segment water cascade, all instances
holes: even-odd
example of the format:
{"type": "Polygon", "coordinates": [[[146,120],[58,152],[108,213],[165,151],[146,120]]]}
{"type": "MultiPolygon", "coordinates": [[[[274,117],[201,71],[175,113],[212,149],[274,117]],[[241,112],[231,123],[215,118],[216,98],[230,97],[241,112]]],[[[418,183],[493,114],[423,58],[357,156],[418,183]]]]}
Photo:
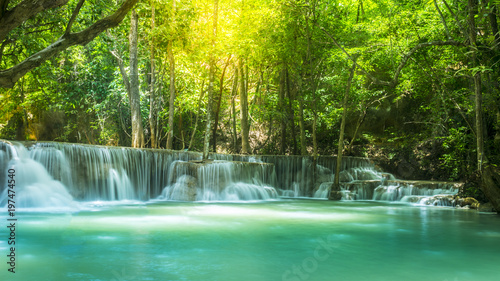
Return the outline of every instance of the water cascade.
{"type": "MultiPolygon", "coordinates": [[[[391,174],[380,172],[368,167],[362,167],[360,168],[351,168],[342,171],[339,176],[340,185],[342,196],[342,200],[367,200],[390,201],[397,201],[413,203],[424,205],[447,206],[455,206],[454,195],[457,194],[461,184],[453,182],[419,181],[396,180],[391,174]]],[[[315,192],[314,197],[319,198],[327,198],[333,182],[323,182],[315,192]]]]}
{"type": "MultiPolygon", "coordinates": [[[[202,154],[193,152],[152,149],[140,149],[51,142],[36,142],[13,143],[0,141],[0,168],[3,172],[0,176],[0,191],[3,195],[2,204],[5,204],[6,174],[8,167],[16,165],[16,177],[22,177],[24,181],[18,184],[31,194],[22,200],[26,206],[36,206],[40,200],[29,197],[40,193],[47,194],[57,193],[62,197],[45,200],[43,204],[59,205],[73,202],[72,197],[79,201],[151,200],[210,201],[262,200],[280,197],[306,197],[327,198],[333,181],[337,157],[321,156],[315,158],[307,156],[261,156],[210,154],[210,161],[201,161],[202,154]],[[33,176],[29,177],[21,173],[29,173],[33,176]]],[[[445,199],[432,200],[428,197],[456,194],[458,187],[448,184],[397,181],[391,175],[376,170],[373,163],[368,158],[343,157],[340,177],[342,200],[375,200],[402,201],[426,204],[437,204],[445,199]]]]}
{"type": "Polygon", "coordinates": [[[277,193],[273,186],[275,179],[274,165],[266,163],[250,162],[239,162],[220,160],[212,161],[175,161],[171,164],[170,175],[171,183],[163,191],[159,199],[190,201],[226,201],[249,200],[263,200],[277,197],[277,193]]]}
{"type": "MultiPolygon", "coordinates": [[[[281,196],[290,197],[313,197],[318,188],[325,182],[332,182],[336,164],[336,157],[330,156],[318,156],[315,162],[312,156],[281,156],[268,155],[256,156],[217,154],[213,154],[212,158],[220,160],[248,162],[260,162],[274,164],[276,173],[276,182],[274,186],[279,192],[281,196]]],[[[374,165],[368,158],[354,157],[343,157],[341,171],[358,169],[374,171],[374,165]]]]}
{"type": "Polygon", "coordinates": [[[57,208],[76,207],[76,204],[64,184],[52,177],[41,163],[36,161],[29,157],[28,151],[22,145],[11,145],[5,150],[0,151],[0,166],[4,168],[2,175],[3,189],[0,196],[0,206],[8,205],[10,199],[14,199],[16,208],[57,208]],[[16,187],[9,192],[8,184],[11,183],[16,187]],[[8,170],[12,170],[12,178],[6,177],[8,170]]]}

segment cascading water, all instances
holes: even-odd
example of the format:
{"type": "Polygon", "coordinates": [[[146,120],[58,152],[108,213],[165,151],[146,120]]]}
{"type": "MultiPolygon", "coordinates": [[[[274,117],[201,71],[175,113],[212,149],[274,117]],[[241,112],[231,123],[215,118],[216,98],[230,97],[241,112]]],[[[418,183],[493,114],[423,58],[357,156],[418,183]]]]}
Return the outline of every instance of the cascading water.
{"type": "Polygon", "coordinates": [[[169,200],[194,201],[228,201],[251,200],[265,200],[277,197],[277,191],[270,185],[274,180],[274,166],[266,163],[246,162],[231,162],[219,160],[204,162],[197,162],[175,161],[172,165],[170,177],[173,182],[163,190],[160,199],[169,200]]]}
{"type": "MultiPolygon", "coordinates": [[[[415,203],[425,205],[453,206],[453,195],[457,194],[459,188],[456,183],[423,181],[411,181],[397,180],[390,174],[377,171],[371,167],[362,167],[360,168],[352,168],[342,171],[339,176],[340,185],[342,196],[342,200],[367,200],[390,201],[397,201],[415,203]]],[[[313,197],[320,198],[327,198],[333,182],[323,182],[315,192],[313,197]]]]}
{"type": "MultiPolygon", "coordinates": [[[[318,156],[315,162],[312,156],[273,156],[267,155],[257,156],[213,154],[212,158],[220,160],[248,162],[261,162],[274,164],[276,173],[276,181],[273,185],[282,197],[315,197],[314,194],[321,184],[325,182],[333,182],[333,173],[336,167],[336,157],[328,156],[318,156]]],[[[352,169],[361,169],[374,170],[374,165],[368,158],[352,157],[343,157],[341,171],[352,169]]]]}
{"type": "Polygon", "coordinates": [[[53,178],[42,164],[30,158],[27,150],[22,145],[10,145],[6,151],[2,151],[0,159],[4,168],[14,171],[12,180],[15,187],[13,197],[9,197],[8,181],[4,174],[2,185],[4,188],[0,196],[0,205],[4,206],[8,204],[9,198],[15,198],[14,202],[17,208],[68,208],[72,208],[77,206],[63,183],[53,178]]]}
{"type": "Polygon", "coordinates": [[[374,191],[373,200],[396,201],[403,201],[405,202],[418,201],[412,198],[417,198],[422,199],[438,195],[453,195],[458,192],[458,188],[452,184],[446,183],[436,183],[421,181],[423,182],[411,181],[406,182],[404,181],[389,181],[387,186],[382,185],[377,187],[374,191]]]}
{"type": "MultiPolygon", "coordinates": [[[[263,200],[281,197],[306,197],[327,198],[333,181],[336,162],[336,157],[322,156],[316,158],[305,156],[258,156],[210,154],[211,161],[201,161],[201,154],[193,152],[98,146],[50,142],[15,144],[0,141],[0,170],[5,171],[13,164],[29,169],[31,177],[21,174],[23,168],[19,168],[18,176],[24,179],[23,185],[30,195],[23,199],[26,207],[44,204],[56,206],[72,203],[72,197],[79,201],[106,201],[137,200],[146,201],[151,199],[189,201],[210,201],[263,200]],[[41,193],[48,194],[56,192],[62,197],[45,200],[43,204],[33,196],[41,193]],[[38,190],[29,190],[35,185],[38,190]]],[[[414,202],[429,205],[429,196],[441,194],[456,194],[456,187],[444,186],[440,187],[395,181],[391,175],[377,171],[367,158],[344,157],[340,175],[342,200],[380,200],[414,202]]],[[[0,174],[1,191],[5,193],[6,171],[0,174]]]]}

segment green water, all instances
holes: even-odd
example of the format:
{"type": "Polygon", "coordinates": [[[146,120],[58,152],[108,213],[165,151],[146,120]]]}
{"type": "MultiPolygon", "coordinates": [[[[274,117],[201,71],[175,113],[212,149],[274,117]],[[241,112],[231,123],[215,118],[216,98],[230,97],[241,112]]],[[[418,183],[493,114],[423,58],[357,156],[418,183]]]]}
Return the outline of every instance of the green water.
{"type": "Polygon", "coordinates": [[[441,281],[476,280],[500,280],[499,254],[500,250],[500,216],[480,213],[475,211],[374,202],[336,202],[309,200],[281,200],[283,201],[248,203],[154,203],[91,207],[73,213],[18,212],[16,227],[16,273],[8,273],[7,216],[0,217],[2,222],[0,248],[1,255],[0,280],[243,280],[437,280],[441,281]]]}

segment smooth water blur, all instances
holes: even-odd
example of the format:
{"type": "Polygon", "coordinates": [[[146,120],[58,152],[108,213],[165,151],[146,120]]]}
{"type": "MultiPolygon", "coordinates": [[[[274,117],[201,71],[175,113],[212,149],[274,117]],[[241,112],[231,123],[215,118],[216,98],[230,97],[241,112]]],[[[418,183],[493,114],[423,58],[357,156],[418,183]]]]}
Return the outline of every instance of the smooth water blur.
{"type": "Polygon", "coordinates": [[[498,258],[500,250],[500,216],[460,209],[414,206],[405,204],[364,201],[280,200],[268,202],[230,203],[130,202],[126,204],[95,202],[86,204],[81,211],[71,213],[17,212],[16,233],[16,274],[7,271],[7,221],[6,210],[2,209],[0,236],[0,280],[243,280],[440,280],[499,280],[498,258]]]}

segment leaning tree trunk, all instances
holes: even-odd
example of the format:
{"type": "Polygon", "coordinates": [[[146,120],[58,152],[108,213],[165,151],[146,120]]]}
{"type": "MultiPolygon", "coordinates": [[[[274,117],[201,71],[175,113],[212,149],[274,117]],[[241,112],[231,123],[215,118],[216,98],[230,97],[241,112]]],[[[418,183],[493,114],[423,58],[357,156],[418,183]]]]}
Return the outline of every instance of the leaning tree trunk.
{"type": "Polygon", "coordinates": [[[144,147],[144,135],[140,107],[139,79],[138,78],[138,16],[134,8],[132,12],[131,21],[131,26],[129,38],[130,44],[130,87],[129,98],[131,109],[132,137],[132,147],[139,148],[144,147]]]}
{"type": "Polygon", "coordinates": [[[215,123],[214,123],[212,136],[213,140],[212,142],[213,146],[213,150],[216,154],[217,150],[217,132],[219,121],[219,116],[222,98],[224,87],[224,79],[225,73],[230,61],[231,57],[230,55],[227,60],[222,72],[219,82],[219,94],[217,102],[217,106],[215,112],[215,123]]]}
{"type": "Polygon", "coordinates": [[[242,145],[241,154],[249,154],[251,150],[249,143],[249,134],[248,111],[248,98],[245,83],[242,60],[240,59],[239,67],[238,68],[240,79],[239,91],[240,97],[240,104],[241,110],[240,108],[241,125],[242,141],[242,145]]]}

